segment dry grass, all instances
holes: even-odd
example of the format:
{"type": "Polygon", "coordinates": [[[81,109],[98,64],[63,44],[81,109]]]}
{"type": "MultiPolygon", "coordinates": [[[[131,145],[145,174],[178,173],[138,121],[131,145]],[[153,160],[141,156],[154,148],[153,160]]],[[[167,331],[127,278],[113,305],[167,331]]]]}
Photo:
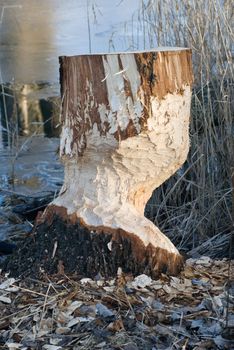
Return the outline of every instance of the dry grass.
{"type": "MultiPolygon", "coordinates": [[[[172,0],[141,0],[139,10],[133,17],[132,23],[126,24],[126,33],[128,33],[128,40],[127,44],[129,49],[140,49],[161,46],[183,46],[193,48],[193,66],[195,79],[192,104],[191,133],[191,145],[189,157],[185,165],[161,187],[155,191],[146,209],[146,214],[183,250],[187,251],[198,246],[206,240],[218,234],[221,241],[225,240],[225,235],[231,231],[233,226],[232,217],[232,198],[231,175],[234,164],[233,150],[234,146],[233,101],[234,91],[233,87],[234,81],[231,46],[234,35],[232,31],[233,11],[232,1],[228,0],[172,0]],[[134,35],[132,27],[136,33],[136,25],[138,36],[134,35]]],[[[227,241],[224,249],[228,250],[229,241],[227,241]]]]}

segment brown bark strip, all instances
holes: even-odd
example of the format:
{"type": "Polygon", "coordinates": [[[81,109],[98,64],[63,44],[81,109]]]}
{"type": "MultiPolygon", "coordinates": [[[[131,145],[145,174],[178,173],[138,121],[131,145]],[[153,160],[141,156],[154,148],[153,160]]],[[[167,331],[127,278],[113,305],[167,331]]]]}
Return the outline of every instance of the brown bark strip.
{"type": "MultiPolygon", "coordinates": [[[[112,113],[112,119],[116,118],[117,112],[111,110],[106,81],[106,75],[103,62],[116,56],[119,66],[119,72],[114,72],[118,74],[127,67],[124,67],[121,58],[124,54],[108,54],[104,55],[85,55],[68,57],[64,56],[60,57],[60,68],[62,103],[62,121],[73,129],[71,146],[73,155],[82,155],[87,143],[87,135],[93,128],[95,123],[101,136],[106,136],[110,131],[111,125],[107,120],[103,125],[98,109],[101,105],[105,106],[107,113],[112,113]]],[[[126,53],[126,55],[133,55],[138,67],[138,72],[141,77],[141,84],[138,94],[138,98],[142,99],[142,108],[144,111],[141,116],[139,122],[140,128],[138,132],[130,118],[127,128],[123,130],[119,127],[113,134],[117,141],[126,139],[140,133],[144,128],[150,113],[150,98],[153,96],[162,100],[167,93],[183,93],[184,86],[191,86],[193,79],[191,57],[191,50],[176,50],[159,52],[155,51],[140,53],[126,53]]],[[[125,77],[123,71],[124,81],[124,88],[123,93],[133,101],[133,97],[129,80],[125,77]]],[[[65,154],[64,150],[61,150],[61,155],[65,154]]]]}

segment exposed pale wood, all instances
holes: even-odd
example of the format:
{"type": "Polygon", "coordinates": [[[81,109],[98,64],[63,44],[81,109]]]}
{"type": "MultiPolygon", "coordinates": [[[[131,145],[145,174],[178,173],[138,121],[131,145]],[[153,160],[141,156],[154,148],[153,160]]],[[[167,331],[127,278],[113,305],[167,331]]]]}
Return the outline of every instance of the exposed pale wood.
{"type": "MultiPolygon", "coordinates": [[[[144,254],[151,255],[147,262],[150,271],[157,272],[167,267],[170,271],[176,272],[181,266],[181,258],[178,251],[170,241],[154,224],[144,217],[145,205],[154,190],[179,169],[186,159],[189,147],[189,122],[192,78],[191,51],[186,49],[168,49],[148,52],[88,55],[60,58],[60,67],[62,99],[62,119],[63,125],[60,148],[60,152],[65,168],[64,185],[58,198],[54,200],[49,209],[43,214],[46,221],[51,213],[58,214],[64,220],[81,225],[91,232],[108,235],[108,249],[111,257],[113,242],[119,241],[120,237],[131,241],[132,253],[135,257],[136,264],[141,264],[144,254]]],[[[128,265],[128,261],[122,261],[123,268],[128,265]]]]}

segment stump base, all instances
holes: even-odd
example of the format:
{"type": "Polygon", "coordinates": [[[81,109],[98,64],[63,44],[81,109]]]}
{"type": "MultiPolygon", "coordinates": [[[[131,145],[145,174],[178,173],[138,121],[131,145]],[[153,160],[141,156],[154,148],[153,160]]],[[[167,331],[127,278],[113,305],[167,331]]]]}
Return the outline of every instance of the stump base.
{"type": "Polygon", "coordinates": [[[183,260],[181,256],[167,252],[165,249],[153,247],[150,243],[146,248],[142,243],[139,238],[132,234],[120,230],[116,230],[105,228],[92,228],[86,227],[78,220],[74,223],[74,217],[67,217],[67,219],[56,213],[52,215],[49,212],[46,220],[38,225],[32,234],[26,239],[18,250],[8,260],[5,265],[4,270],[8,272],[13,276],[32,276],[38,276],[43,273],[52,274],[61,273],[61,266],[65,274],[69,275],[74,274],[92,278],[99,273],[106,277],[115,276],[119,267],[121,267],[124,273],[129,273],[136,275],[143,273],[147,274],[154,278],[158,277],[159,273],[166,273],[173,275],[179,273],[183,265],[183,260]]]}

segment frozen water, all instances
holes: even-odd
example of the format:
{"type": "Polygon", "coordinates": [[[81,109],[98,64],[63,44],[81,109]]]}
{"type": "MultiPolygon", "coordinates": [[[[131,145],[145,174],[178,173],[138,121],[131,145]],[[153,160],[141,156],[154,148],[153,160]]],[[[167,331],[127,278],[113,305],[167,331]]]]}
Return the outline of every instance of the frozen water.
{"type": "Polygon", "coordinates": [[[36,81],[45,81],[54,82],[58,81],[58,56],[63,55],[72,55],[93,52],[108,52],[113,49],[111,42],[111,38],[114,34],[115,42],[115,49],[125,51],[126,47],[127,34],[124,28],[125,21],[131,21],[132,15],[137,9],[138,5],[138,1],[134,0],[86,0],[0,0],[0,58],[1,82],[6,82],[15,81],[23,83],[28,83],[36,81]]]}

